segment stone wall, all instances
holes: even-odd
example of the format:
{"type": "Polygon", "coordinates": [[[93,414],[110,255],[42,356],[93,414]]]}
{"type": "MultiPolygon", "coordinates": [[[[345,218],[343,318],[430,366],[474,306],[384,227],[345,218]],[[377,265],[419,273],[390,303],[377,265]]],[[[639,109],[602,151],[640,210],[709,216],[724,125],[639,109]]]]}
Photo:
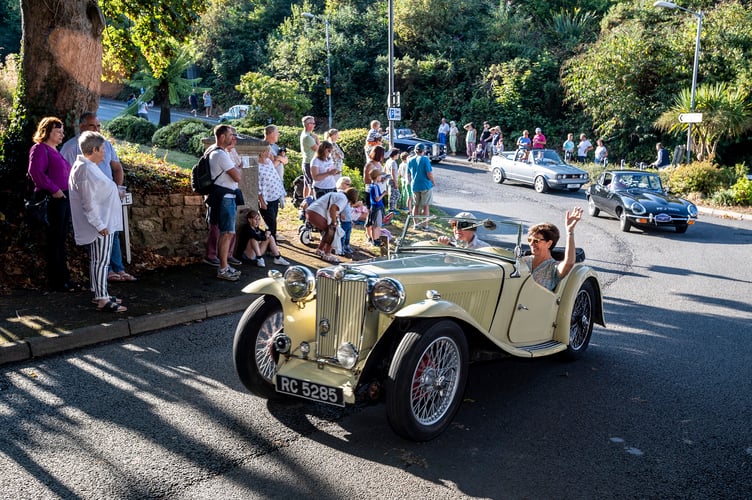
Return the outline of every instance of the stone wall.
{"type": "MultiPolygon", "coordinates": [[[[129,208],[129,222],[131,249],[149,247],[158,254],[170,257],[185,257],[194,256],[199,257],[204,254],[207,235],[206,212],[203,196],[193,194],[141,195],[134,193],[132,197],[132,204],[129,208]]],[[[237,207],[239,212],[252,208],[258,210],[258,153],[266,147],[267,142],[252,138],[239,138],[236,149],[241,156],[248,156],[249,166],[242,169],[242,179],[239,184],[245,200],[245,205],[237,207]]],[[[207,147],[213,143],[213,139],[203,140],[207,147]]],[[[238,223],[244,223],[239,216],[238,223]]]]}

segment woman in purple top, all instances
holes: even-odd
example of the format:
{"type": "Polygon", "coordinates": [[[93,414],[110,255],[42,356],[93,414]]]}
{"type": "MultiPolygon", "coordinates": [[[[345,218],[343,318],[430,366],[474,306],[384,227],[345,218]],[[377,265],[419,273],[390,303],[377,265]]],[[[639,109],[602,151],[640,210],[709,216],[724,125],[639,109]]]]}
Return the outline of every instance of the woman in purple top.
{"type": "Polygon", "coordinates": [[[62,143],[64,136],[62,121],[55,117],[45,117],[40,122],[33,137],[35,144],[30,150],[28,172],[34,182],[35,192],[38,196],[49,195],[48,209],[47,246],[47,271],[49,283],[54,290],[63,291],[80,291],[84,288],[79,284],[71,281],[65,248],[71,222],[71,213],[68,195],[68,180],[71,166],[58,151],[57,147],[62,143]]]}

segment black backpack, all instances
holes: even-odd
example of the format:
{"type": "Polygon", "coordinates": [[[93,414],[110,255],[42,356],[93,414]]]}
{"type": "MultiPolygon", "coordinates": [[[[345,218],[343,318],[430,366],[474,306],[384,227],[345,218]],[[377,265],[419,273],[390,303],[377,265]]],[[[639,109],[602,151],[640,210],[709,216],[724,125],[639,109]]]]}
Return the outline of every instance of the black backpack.
{"type": "Polygon", "coordinates": [[[217,149],[216,145],[208,147],[197,163],[191,168],[191,186],[194,192],[202,195],[206,195],[210,194],[216,180],[222,173],[222,172],[216,177],[212,178],[209,157],[212,152],[217,149]]]}

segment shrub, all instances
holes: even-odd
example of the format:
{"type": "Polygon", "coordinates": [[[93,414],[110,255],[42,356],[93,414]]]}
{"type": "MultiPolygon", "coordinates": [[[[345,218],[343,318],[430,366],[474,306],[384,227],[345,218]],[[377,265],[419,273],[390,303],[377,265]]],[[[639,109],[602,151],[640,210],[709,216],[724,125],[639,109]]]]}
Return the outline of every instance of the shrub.
{"type": "Polygon", "coordinates": [[[122,116],[119,116],[104,124],[104,128],[117,139],[126,140],[127,130],[135,121],[146,121],[135,116],[126,115],[122,116]]]}
{"type": "Polygon", "coordinates": [[[746,176],[742,176],[730,189],[733,195],[735,204],[742,205],[752,205],[752,180],[746,178],[746,176]]]}
{"type": "Polygon", "coordinates": [[[720,169],[707,160],[703,162],[694,162],[687,165],[681,165],[674,169],[669,173],[668,184],[671,192],[686,194],[695,192],[699,192],[708,197],[717,191],[723,184],[723,174],[720,169]]]}
{"type": "Polygon", "coordinates": [[[131,123],[126,130],[125,140],[136,143],[148,145],[151,144],[151,139],[155,132],[157,127],[152,123],[147,120],[141,119],[139,118],[131,123]]]}
{"type": "Polygon", "coordinates": [[[192,193],[190,185],[190,173],[151,154],[140,151],[137,145],[121,145],[118,149],[118,154],[124,167],[125,175],[124,184],[128,186],[130,192],[142,194],[170,194],[183,193],[188,194],[192,193]]]}
{"type": "Polygon", "coordinates": [[[730,189],[724,189],[717,192],[713,195],[711,199],[713,204],[717,206],[730,206],[735,205],[735,197],[733,191],[730,189]]]}
{"type": "Polygon", "coordinates": [[[362,170],[365,163],[365,155],[364,151],[365,139],[369,130],[363,128],[340,131],[338,144],[342,149],[345,154],[344,164],[358,172],[358,178],[362,179],[362,170]]]}
{"type": "Polygon", "coordinates": [[[211,134],[212,126],[201,120],[197,119],[184,119],[161,128],[156,131],[151,139],[152,143],[159,147],[167,149],[176,149],[189,154],[199,154],[204,149],[196,150],[193,139],[194,136],[199,136],[198,140],[194,142],[200,145],[200,139],[211,134]]]}

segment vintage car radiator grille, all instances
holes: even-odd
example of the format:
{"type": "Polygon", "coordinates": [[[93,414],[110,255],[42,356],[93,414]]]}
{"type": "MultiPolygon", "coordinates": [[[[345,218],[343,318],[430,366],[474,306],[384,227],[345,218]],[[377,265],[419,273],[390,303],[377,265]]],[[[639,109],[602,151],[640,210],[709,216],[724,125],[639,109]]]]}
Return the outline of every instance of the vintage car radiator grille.
{"type": "Polygon", "coordinates": [[[363,275],[360,280],[350,276],[343,280],[338,280],[319,272],[316,285],[317,295],[317,304],[316,325],[317,357],[335,357],[338,347],[345,342],[351,342],[359,351],[361,348],[362,328],[368,300],[367,295],[367,281],[363,275]],[[323,334],[320,327],[323,321],[328,321],[330,328],[329,332],[323,334]]]}

